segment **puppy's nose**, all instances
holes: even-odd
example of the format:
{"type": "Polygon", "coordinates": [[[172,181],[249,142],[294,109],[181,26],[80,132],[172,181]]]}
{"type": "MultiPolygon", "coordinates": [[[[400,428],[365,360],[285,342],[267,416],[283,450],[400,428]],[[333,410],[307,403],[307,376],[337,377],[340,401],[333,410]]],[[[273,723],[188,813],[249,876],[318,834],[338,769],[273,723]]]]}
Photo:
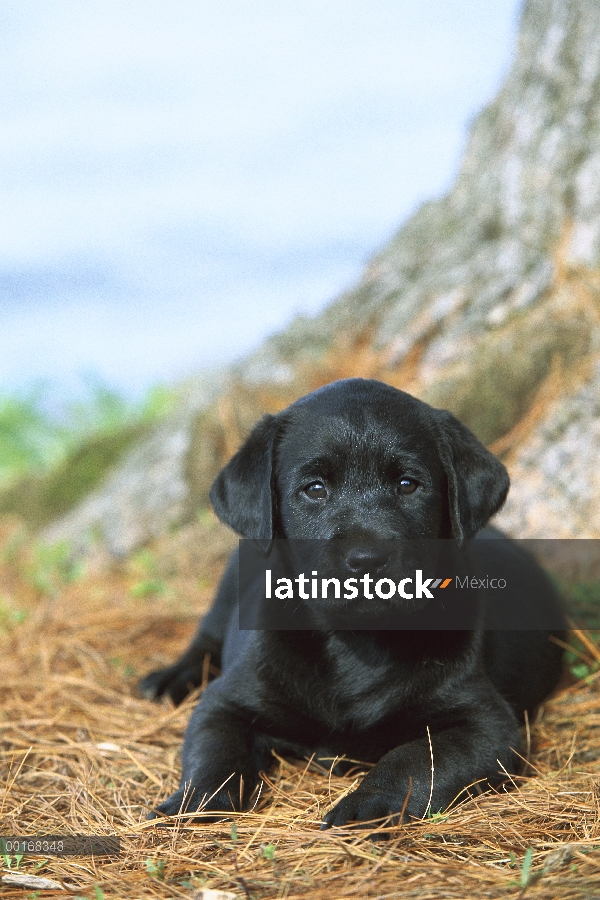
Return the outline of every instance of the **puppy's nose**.
{"type": "Polygon", "coordinates": [[[365,573],[371,571],[377,571],[383,569],[387,564],[389,560],[389,555],[382,547],[354,547],[346,554],[346,562],[348,567],[355,573],[365,573]]]}

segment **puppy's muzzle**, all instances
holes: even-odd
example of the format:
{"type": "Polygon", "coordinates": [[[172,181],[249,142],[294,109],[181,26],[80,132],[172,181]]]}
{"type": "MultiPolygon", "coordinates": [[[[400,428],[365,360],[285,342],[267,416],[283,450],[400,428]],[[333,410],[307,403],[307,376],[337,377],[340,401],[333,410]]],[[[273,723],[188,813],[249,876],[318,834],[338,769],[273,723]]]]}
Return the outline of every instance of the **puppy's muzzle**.
{"type": "Polygon", "coordinates": [[[346,553],[345,560],[346,565],[353,575],[361,575],[367,573],[381,572],[387,567],[390,558],[389,554],[384,548],[375,546],[368,547],[364,546],[358,546],[352,548],[346,553]]]}

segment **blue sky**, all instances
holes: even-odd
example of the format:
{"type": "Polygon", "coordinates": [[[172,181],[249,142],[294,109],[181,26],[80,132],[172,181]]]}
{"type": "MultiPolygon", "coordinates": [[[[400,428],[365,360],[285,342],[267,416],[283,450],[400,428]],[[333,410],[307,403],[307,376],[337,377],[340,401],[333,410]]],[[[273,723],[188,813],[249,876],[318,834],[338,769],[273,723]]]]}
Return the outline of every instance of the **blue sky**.
{"type": "Polygon", "coordinates": [[[25,0],[0,2],[0,391],[22,388],[44,378],[65,394],[76,391],[82,373],[93,372],[130,395],[137,395],[153,382],[174,380],[198,369],[234,359],[299,313],[314,313],[355,281],[368,258],[390,237],[418,204],[445,191],[457,170],[470,119],[497,91],[512,59],[520,4],[514,0],[342,0],[221,0],[211,3],[188,0],[25,0]]]}

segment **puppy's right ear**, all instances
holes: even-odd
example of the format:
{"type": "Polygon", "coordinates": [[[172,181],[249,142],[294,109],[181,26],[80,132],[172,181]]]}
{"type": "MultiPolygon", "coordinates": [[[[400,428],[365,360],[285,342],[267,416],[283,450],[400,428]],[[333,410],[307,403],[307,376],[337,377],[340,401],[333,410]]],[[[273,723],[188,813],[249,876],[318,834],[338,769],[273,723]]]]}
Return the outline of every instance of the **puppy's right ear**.
{"type": "Polygon", "coordinates": [[[266,415],[254,428],[246,441],[217,476],[210,490],[210,499],[218,518],[243,537],[255,540],[267,556],[274,538],[274,523],[276,511],[276,499],[273,480],[273,468],[274,446],[278,428],[277,416],[266,415]]]}

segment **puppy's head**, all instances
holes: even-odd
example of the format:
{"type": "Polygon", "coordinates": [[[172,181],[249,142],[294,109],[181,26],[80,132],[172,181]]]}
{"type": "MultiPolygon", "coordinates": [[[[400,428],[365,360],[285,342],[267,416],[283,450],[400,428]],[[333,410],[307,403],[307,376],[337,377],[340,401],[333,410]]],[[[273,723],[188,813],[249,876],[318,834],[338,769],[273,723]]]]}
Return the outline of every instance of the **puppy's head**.
{"type": "MultiPolygon", "coordinates": [[[[460,543],[474,535],[503,504],[510,483],[504,466],[451,413],[437,410],[409,395],[375,380],[349,379],[331,384],[301,399],[276,416],[265,416],[213,483],[210,496],[218,517],[242,536],[258,540],[266,550],[274,538],[319,539],[344,538],[355,546],[354,565],[358,570],[367,564],[359,554],[370,542],[403,539],[453,537],[460,543]]],[[[371,560],[368,564],[382,569],[381,560],[371,560]]]]}

